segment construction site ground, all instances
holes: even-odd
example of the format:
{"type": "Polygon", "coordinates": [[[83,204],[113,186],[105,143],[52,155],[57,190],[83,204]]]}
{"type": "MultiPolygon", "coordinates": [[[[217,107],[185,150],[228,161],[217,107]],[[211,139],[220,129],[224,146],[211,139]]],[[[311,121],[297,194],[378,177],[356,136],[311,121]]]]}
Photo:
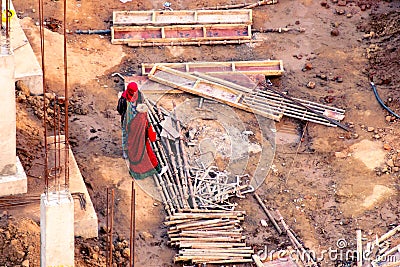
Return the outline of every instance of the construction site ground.
{"type": "MultiPolygon", "coordinates": [[[[304,28],[305,32],[269,33],[255,33],[256,38],[264,41],[256,44],[201,46],[132,47],[111,44],[109,35],[78,35],[72,33],[78,29],[110,29],[113,10],[142,10],[161,9],[164,2],[146,0],[123,3],[117,0],[91,1],[68,1],[67,23],[68,71],[71,105],[69,130],[71,147],[87,186],[99,219],[99,238],[84,240],[77,237],[75,249],[76,266],[105,266],[105,236],[106,188],[116,188],[116,201],[114,222],[116,239],[114,257],[115,262],[126,262],[126,251],[129,235],[131,178],[121,154],[120,118],[116,110],[117,94],[123,87],[123,80],[110,75],[117,72],[127,75],[140,74],[141,63],[208,61],[233,61],[283,59],[285,72],[282,77],[271,79],[276,89],[288,95],[346,109],[345,121],[355,132],[284,118],[276,124],[277,136],[276,154],[270,171],[265,171],[266,181],[257,191],[269,208],[278,209],[306,246],[318,253],[328,249],[356,250],[355,231],[361,229],[366,240],[373,240],[376,234],[381,235],[399,223],[400,215],[399,197],[400,137],[399,121],[389,116],[376,101],[369,82],[372,76],[384,102],[400,113],[400,94],[398,90],[400,73],[399,34],[400,6],[398,1],[370,1],[366,0],[342,1],[283,0],[276,4],[257,7],[253,10],[253,29],[262,29],[283,27],[304,28]],[[287,139],[278,130],[290,127],[297,134],[298,144],[296,137],[287,139]],[[310,81],[316,83],[313,89],[306,86],[310,81]]],[[[0,216],[0,266],[39,266],[40,252],[39,204],[7,209],[0,216]]],[[[160,202],[138,188],[136,202],[136,266],[182,266],[172,262],[177,251],[167,245],[166,227],[162,225],[166,214],[160,202]]],[[[17,152],[28,175],[28,193],[39,195],[43,190],[43,130],[40,118],[42,106],[40,97],[17,90],[17,152]]],[[[45,49],[46,81],[49,91],[63,94],[63,38],[62,31],[63,1],[45,1],[45,49]]],[[[286,237],[277,235],[273,227],[262,227],[259,220],[267,218],[255,199],[248,193],[245,199],[237,199],[238,210],[245,210],[247,214],[244,225],[247,244],[258,250],[286,248],[290,243],[286,237]]],[[[36,54],[40,56],[40,43],[38,21],[38,0],[13,0],[23,28],[36,54]]],[[[240,3],[236,1],[172,1],[173,9],[195,9],[210,6],[240,3]]],[[[166,98],[162,105],[171,109],[173,100],[178,103],[196,96],[177,94],[166,98]]],[[[326,256],[321,266],[340,266],[340,262],[326,256]]],[[[252,121],[253,115],[240,111],[243,121],[252,121]]],[[[258,131],[248,122],[249,130],[258,131]]]]}

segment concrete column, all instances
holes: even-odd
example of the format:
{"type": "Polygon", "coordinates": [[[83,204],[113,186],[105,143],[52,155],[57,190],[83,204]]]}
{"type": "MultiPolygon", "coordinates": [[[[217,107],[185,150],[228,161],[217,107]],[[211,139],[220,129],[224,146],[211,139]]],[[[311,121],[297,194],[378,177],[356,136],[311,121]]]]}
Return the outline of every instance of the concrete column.
{"type": "Polygon", "coordinates": [[[1,39],[0,41],[0,95],[0,148],[0,176],[12,175],[16,174],[16,115],[15,92],[15,86],[14,75],[15,67],[14,56],[10,50],[5,44],[1,44],[1,39]]]}
{"type": "Polygon", "coordinates": [[[40,215],[41,241],[41,267],[52,267],[57,266],[70,267],[74,266],[74,202],[70,193],[66,191],[59,191],[41,195],[40,215]]]}
{"type": "Polygon", "coordinates": [[[15,82],[14,77],[15,65],[14,56],[10,48],[6,43],[5,40],[0,38],[0,120],[0,196],[27,193],[27,177],[19,160],[16,156],[16,115],[15,92],[15,82]]]}

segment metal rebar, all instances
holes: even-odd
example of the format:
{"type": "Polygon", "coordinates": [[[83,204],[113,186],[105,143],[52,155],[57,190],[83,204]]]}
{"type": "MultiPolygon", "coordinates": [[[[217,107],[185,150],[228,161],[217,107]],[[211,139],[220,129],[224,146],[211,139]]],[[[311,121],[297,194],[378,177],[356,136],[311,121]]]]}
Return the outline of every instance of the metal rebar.
{"type": "Polygon", "coordinates": [[[65,170],[64,185],[67,190],[69,186],[69,125],[68,121],[69,115],[68,117],[69,111],[69,105],[68,74],[68,69],[67,46],[67,0],[64,0],[64,5],[63,38],[64,42],[63,46],[64,52],[63,57],[64,55],[64,92],[65,100],[64,104],[65,112],[64,110],[65,126],[64,124],[65,130],[64,129],[65,138],[65,170]]]}
{"type": "MultiPolygon", "coordinates": [[[[107,235],[106,241],[107,239],[106,246],[106,251],[109,251],[109,189],[107,186],[106,193],[106,237],[107,235]]],[[[106,265],[108,265],[109,258],[108,260],[108,258],[109,254],[107,252],[106,254],[106,265]]]]}
{"type": "Polygon", "coordinates": [[[110,223],[109,238],[110,242],[109,253],[109,267],[112,267],[113,259],[113,225],[114,201],[115,197],[114,193],[114,189],[112,189],[111,191],[111,195],[110,212],[110,223]]]}
{"type": "Polygon", "coordinates": [[[132,181],[131,200],[131,212],[130,231],[130,250],[129,265],[130,267],[134,266],[135,259],[134,255],[135,249],[135,234],[136,230],[135,219],[135,200],[136,198],[134,184],[134,180],[132,181]]]}
{"type": "MultiPolygon", "coordinates": [[[[45,97],[46,93],[46,76],[44,60],[45,59],[44,46],[44,20],[43,9],[44,3],[43,5],[43,0],[39,0],[39,15],[40,37],[40,44],[41,62],[42,74],[43,94],[45,97]]],[[[45,187],[44,190],[46,195],[48,195],[49,180],[48,171],[48,157],[47,130],[47,106],[44,96],[43,100],[43,112],[44,110],[43,116],[44,138],[44,148],[45,152],[44,163],[45,161],[44,168],[45,187]]]]}
{"type": "Polygon", "coordinates": [[[6,20],[6,36],[7,40],[10,36],[9,37],[10,25],[10,21],[11,15],[9,18],[9,14],[10,10],[9,11],[10,5],[10,0],[6,0],[6,16],[5,14],[6,20]]]}

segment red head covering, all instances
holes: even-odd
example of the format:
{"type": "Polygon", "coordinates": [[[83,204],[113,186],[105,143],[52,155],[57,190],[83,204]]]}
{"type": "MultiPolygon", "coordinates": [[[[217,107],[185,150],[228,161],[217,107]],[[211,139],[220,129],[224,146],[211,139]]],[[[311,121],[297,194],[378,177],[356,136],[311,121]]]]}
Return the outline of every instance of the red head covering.
{"type": "Polygon", "coordinates": [[[130,82],[127,87],[127,89],[123,92],[122,96],[128,100],[126,101],[132,102],[136,101],[138,98],[138,87],[137,83],[133,82],[130,82]]]}

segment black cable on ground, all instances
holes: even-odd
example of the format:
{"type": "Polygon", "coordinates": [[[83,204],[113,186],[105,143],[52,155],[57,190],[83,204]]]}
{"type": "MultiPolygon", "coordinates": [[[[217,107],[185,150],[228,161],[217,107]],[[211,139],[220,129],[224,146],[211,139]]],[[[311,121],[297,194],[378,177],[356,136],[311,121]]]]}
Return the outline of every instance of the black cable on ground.
{"type": "Polygon", "coordinates": [[[387,107],[379,96],[375,85],[374,82],[370,82],[371,85],[374,92],[376,98],[380,105],[392,115],[396,117],[398,119],[400,119],[400,116],[393,111],[388,107],[387,107]]]}

